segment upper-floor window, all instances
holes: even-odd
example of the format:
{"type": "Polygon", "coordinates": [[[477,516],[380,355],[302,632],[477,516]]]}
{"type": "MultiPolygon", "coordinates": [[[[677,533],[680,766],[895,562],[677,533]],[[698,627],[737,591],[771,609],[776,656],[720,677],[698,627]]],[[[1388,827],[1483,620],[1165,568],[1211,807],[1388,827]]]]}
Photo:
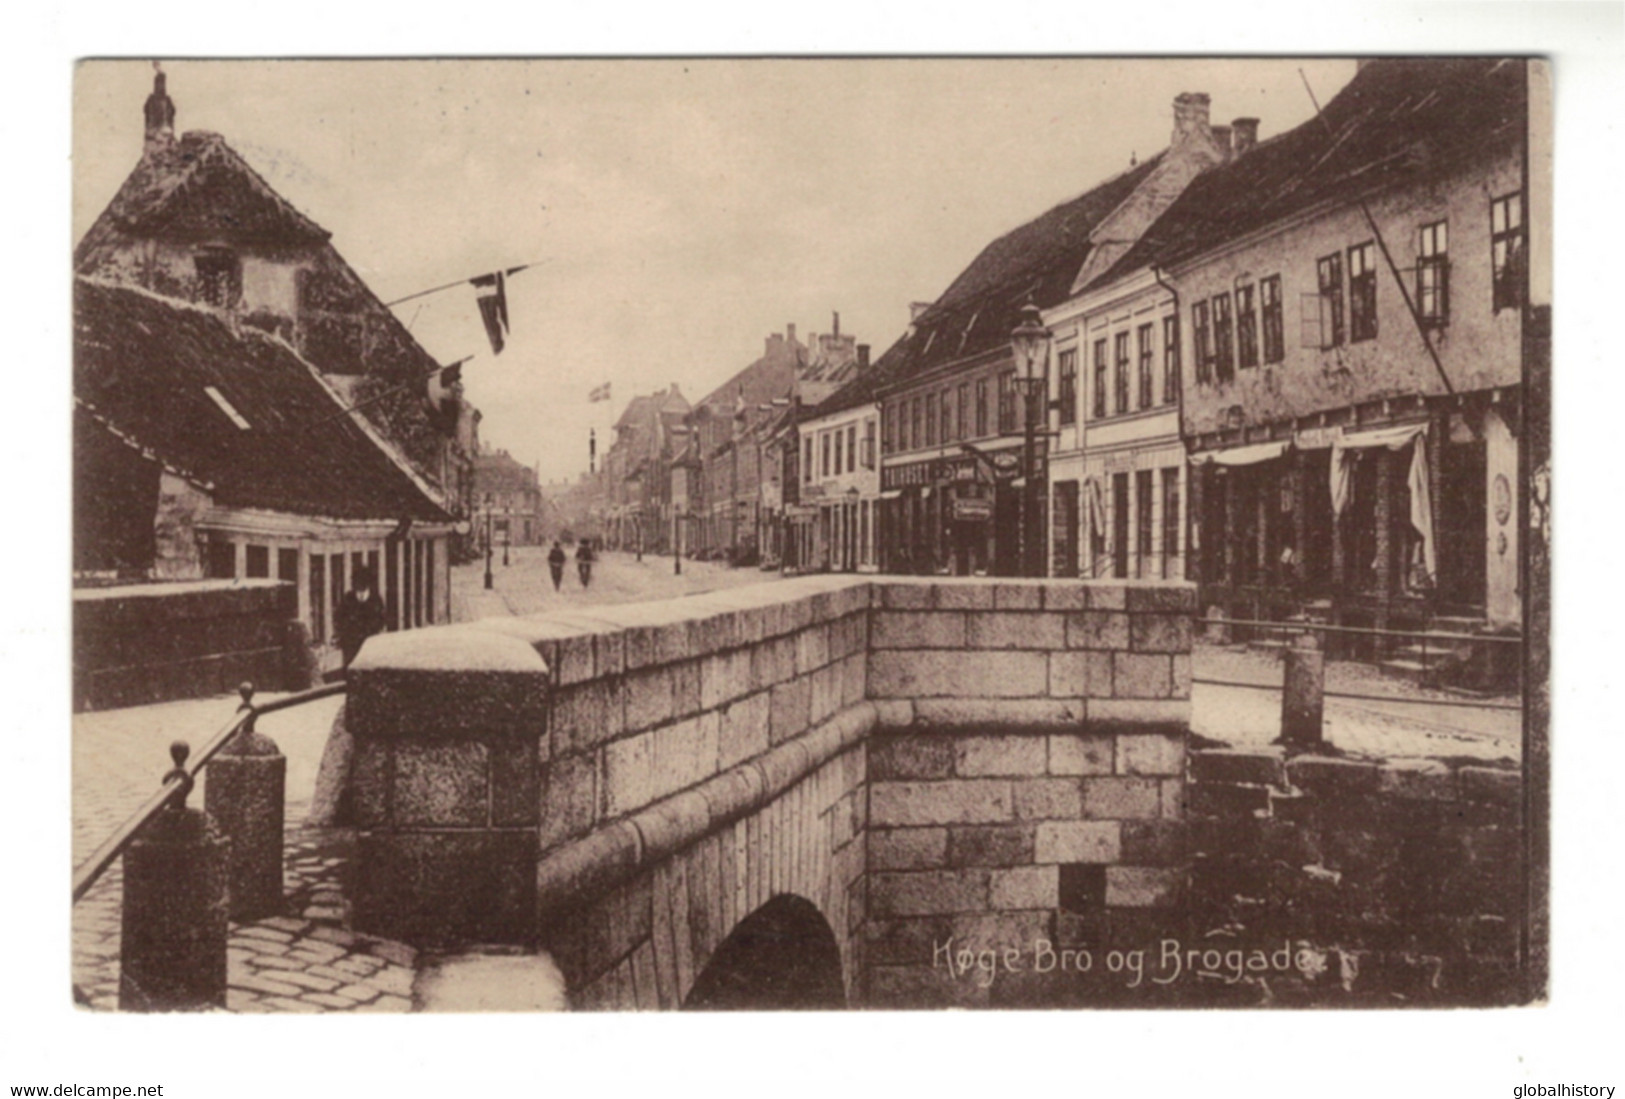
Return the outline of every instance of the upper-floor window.
{"type": "Polygon", "coordinates": [[[864,422],[865,432],[863,456],[863,467],[871,470],[876,469],[875,450],[876,423],[874,417],[867,417],[864,422]]]}
{"type": "Polygon", "coordinates": [[[831,442],[830,433],[824,432],[820,434],[821,444],[821,471],[820,476],[826,478],[831,475],[831,442]]]}
{"type": "Polygon", "coordinates": [[[953,413],[954,405],[953,398],[954,394],[952,389],[945,389],[940,396],[940,426],[939,437],[944,446],[953,440],[953,413]]]}
{"type": "Polygon", "coordinates": [[[1128,411],[1129,391],[1129,333],[1125,331],[1114,335],[1113,411],[1119,415],[1128,411]]]}
{"type": "Polygon", "coordinates": [[[1177,314],[1169,314],[1163,318],[1163,346],[1164,354],[1163,403],[1168,404],[1176,402],[1180,391],[1181,377],[1179,319],[1177,314]]]}
{"type": "Polygon", "coordinates": [[[1424,324],[1442,326],[1448,322],[1448,278],[1449,274],[1447,222],[1442,220],[1422,227],[1419,233],[1416,275],[1416,307],[1418,315],[1424,324]]]}
{"type": "Polygon", "coordinates": [[[969,436],[970,420],[969,383],[961,383],[957,389],[956,412],[956,439],[963,439],[969,436]]]}
{"type": "Polygon", "coordinates": [[[916,396],[910,402],[910,422],[909,433],[910,449],[918,449],[922,444],[921,418],[922,410],[922,402],[920,397],[916,396]]]}
{"type": "Polygon", "coordinates": [[[1284,330],[1282,296],[1280,275],[1263,278],[1259,285],[1259,290],[1262,313],[1262,329],[1263,359],[1265,363],[1277,363],[1284,359],[1284,330]]]}
{"type": "Polygon", "coordinates": [[[939,394],[933,392],[925,394],[923,415],[924,421],[924,444],[929,447],[936,444],[937,408],[939,401],[939,394]]]}
{"type": "Polygon", "coordinates": [[[1192,318],[1196,380],[1198,384],[1210,383],[1213,379],[1213,360],[1212,339],[1209,312],[1209,305],[1205,300],[1192,303],[1192,318]]]}
{"type": "Polygon", "coordinates": [[[1497,312],[1504,308],[1516,308],[1523,303],[1525,270],[1525,239],[1521,193],[1515,192],[1491,202],[1493,309],[1497,312]]]}
{"type": "Polygon", "coordinates": [[[839,476],[843,470],[843,433],[839,428],[833,431],[834,443],[834,451],[833,474],[839,476]]]}
{"type": "Polygon", "coordinates": [[[976,399],[974,432],[977,437],[982,437],[988,435],[989,399],[989,378],[983,377],[976,380],[976,399]]]}
{"type": "Polygon", "coordinates": [[[1107,355],[1107,342],[1104,338],[1094,342],[1094,362],[1092,416],[1097,419],[1105,417],[1107,413],[1106,393],[1107,355]]]}
{"type": "Polygon", "coordinates": [[[1077,354],[1076,348],[1068,348],[1060,351],[1058,355],[1057,376],[1057,400],[1059,407],[1059,423],[1065,426],[1076,422],[1076,396],[1077,354]]]}
{"type": "Polygon", "coordinates": [[[1250,283],[1236,288],[1237,340],[1237,353],[1238,369],[1257,367],[1258,363],[1257,315],[1255,305],[1255,289],[1250,283]]]}
{"type": "Polygon", "coordinates": [[[1318,347],[1325,349],[1341,346],[1345,341],[1342,262],[1340,253],[1334,253],[1317,260],[1317,306],[1318,334],[1315,342],[1318,347]]]}
{"type": "Polygon", "coordinates": [[[847,427],[847,469],[849,473],[855,471],[857,462],[857,424],[853,423],[847,427]]]}
{"type": "Polygon", "coordinates": [[[1153,325],[1145,324],[1138,327],[1137,336],[1138,369],[1137,374],[1139,408],[1144,409],[1151,407],[1154,402],[1154,380],[1153,361],[1154,357],[1153,336],[1153,325]]]}
{"type": "Polygon", "coordinates": [[[1214,371],[1216,380],[1221,383],[1232,380],[1234,373],[1234,358],[1233,325],[1230,294],[1226,292],[1215,296],[1212,300],[1212,312],[1214,340],[1214,371]]]}
{"type": "Polygon", "coordinates": [[[813,439],[809,436],[804,441],[802,471],[802,479],[804,483],[812,483],[814,470],[813,457],[813,439]]]}
{"type": "Polygon", "coordinates": [[[231,249],[216,247],[205,247],[193,255],[197,286],[197,301],[222,308],[233,308],[241,298],[242,286],[242,271],[240,258],[231,249]]]}
{"type": "Polygon", "coordinates": [[[1014,370],[1006,370],[997,374],[998,394],[998,431],[1001,435],[1014,433],[1016,429],[1016,408],[1014,370]]]}
{"type": "Polygon", "coordinates": [[[1352,246],[1348,251],[1349,289],[1349,324],[1351,343],[1377,338],[1375,245],[1372,241],[1352,246]]]}

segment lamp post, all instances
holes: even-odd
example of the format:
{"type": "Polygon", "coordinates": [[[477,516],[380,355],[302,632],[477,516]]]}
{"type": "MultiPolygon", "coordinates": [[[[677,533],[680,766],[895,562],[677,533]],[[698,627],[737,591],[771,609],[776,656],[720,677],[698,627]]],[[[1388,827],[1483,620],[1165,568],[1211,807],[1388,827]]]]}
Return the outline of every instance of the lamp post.
{"type": "Polygon", "coordinates": [[[1011,345],[1016,371],[1016,379],[1021,388],[1025,405],[1023,470],[1025,479],[1022,507],[1023,575],[1040,577],[1044,571],[1039,524],[1039,493],[1036,447],[1039,410],[1046,405],[1037,399],[1038,387],[1046,384],[1047,353],[1051,332],[1043,325],[1038,307],[1029,299],[1022,308],[1019,322],[1011,334],[1011,345]]]}
{"type": "Polygon", "coordinates": [[[504,547],[503,564],[505,568],[509,566],[510,562],[510,549],[512,529],[512,520],[510,516],[507,521],[508,525],[504,531],[504,547]]]}
{"type": "Polygon", "coordinates": [[[486,493],[484,501],[486,515],[484,588],[491,591],[494,586],[492,567],[493,548],[492,543],[492,494],[486,493]]]}
{"type": "Polygon", "coordinates": [[[673,506],[673,541],[674,575],[682,575],[682,547],[681,543],[682,525],[682,512],[679,507],[673,506]]]}

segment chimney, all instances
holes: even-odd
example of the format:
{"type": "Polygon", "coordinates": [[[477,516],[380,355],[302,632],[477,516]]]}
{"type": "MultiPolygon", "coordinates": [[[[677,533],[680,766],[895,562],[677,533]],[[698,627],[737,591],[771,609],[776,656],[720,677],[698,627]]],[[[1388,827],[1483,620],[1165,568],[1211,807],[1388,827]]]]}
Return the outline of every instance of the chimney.
{"type": "Polygon", "coordinates": [[[833,312],[832,327],[832,338],[838,340],[840,335],[839,316],[839,312],[833,312]]]}
{"type": "Polygon", "coordinates": [[[153,92],[144,103],[145,132],[145,152],[170,145],[174,139],[174,126],[175,108],[166,91],[166,75],[155,65],[153,92]]]}
{"type": "Polygon", "coordinates": [[[1239,158],[1256,145],[1259,119],[1255,118],[1244,117],[1234,119],[1232,125],[1232,136],[1233,158],[1239,158]]]}
{"type": "Polygon", "coordinates": [[[1211,126],[1210,132],[1215,146],[1218,150],[1223,161],[1229,161],[1233,156],[1231,127],[1223,125],[1211,126]]]}
{"type": "Polygon", "coordinates": [[[1195,93],[1185,92],[1175,97],[1174,104],[1174,128],[1170,144],[1175,145],[1193,134],[1200,133],[1206,134],[1209,126],[1210,98],[1206,93],[1195,93]]]}
{"type": "Polygon", "coordinates": [[[870,354],[871,348],[869,344],[859,344],[856,346],[857,358],[857,366],[859,371],[866,370],[870,362],[870,354]]]}
{"type": "Polygon", "coordinates": [[[796,341],[796,327],[793,323],[786,325],[786,342],[793,345],[796,341]]]}

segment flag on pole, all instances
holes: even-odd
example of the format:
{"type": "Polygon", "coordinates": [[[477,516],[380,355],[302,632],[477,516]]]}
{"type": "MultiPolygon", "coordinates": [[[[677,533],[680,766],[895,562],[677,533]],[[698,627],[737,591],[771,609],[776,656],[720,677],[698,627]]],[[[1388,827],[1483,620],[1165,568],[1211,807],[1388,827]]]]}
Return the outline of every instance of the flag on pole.
{"type": "Polygon", "coordinates": [[[505,285],[506,272],[500,270],[468,280],[479,291],[477,300],[494,356],[500,354],[505,345],[505,339],[509,329],[509,321],[505,285]]]}
{"type": "Polygon", "coordinates": [[[611,383],[606,382],[590,390],[588,400],[592,403],[611,400],[611,383]]]}

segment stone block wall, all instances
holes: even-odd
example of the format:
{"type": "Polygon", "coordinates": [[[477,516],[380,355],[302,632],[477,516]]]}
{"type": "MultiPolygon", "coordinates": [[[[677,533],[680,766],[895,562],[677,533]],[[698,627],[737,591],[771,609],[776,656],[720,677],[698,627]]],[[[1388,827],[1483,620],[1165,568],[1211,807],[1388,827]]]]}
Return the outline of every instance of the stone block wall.
{"type": "Polygon", "coordinates": [[[1379,762],[1307,755],[1288,759],[1277,752],[1209,750],[1191,753],[1188,839],[1193,859],[1190,919],[1197,930],[1223,928],[1236,945],[1294,944],[1291,970],[1236,983],[1227,991],[1232,1002],[1353,1006],[1525,1003],[1531,994],[1523,986],[1526,897],[1522,783],[1517,769],[1419,759],[1379,762]]]}
{"type": "Polygon", "coordinates": [[[78,590],[74,594],[74,705],[76,710],[114,708],[234,692],[244,680],[263,690],[278,690],[305,685],[294,682],[301,671],[290,643],[297,613],[293,585],[267,580],[135,584],[78,590]]]}
{"type": "Polygon", "coordinates": [[[1181,833],[1194,588],[1182,583],[869,579],[819,575],[679,600],[379,636],[353,666],[346,722],[356,740],[357,809],[362,829],[356,925],[420,943],[496,940],[534,944],[554,955],[579,1007],[679,1007],[740,922],[785,893],[811,902],[833,935],[850,1002],[905,1006],[991,1002],[988,989],[949,974],[935,959],[939,943],[1033,947],[1097,934],[1102,919],[1141,921],[1179,906],[1186,890],[1181,833]]]}
{"type": "Polygon", "coordinates": [[[1108,920],[1138,924],[1165,917],[1183,902],[1185,883],[1182,840],[1193,589],[1187,584],[936,581],[878,581],[871,621],[870,689],[881,725],[869,740],[869,905],[865,1003],[878,1007],[973,1006],[1044,998],[1072,976],[1048,970],[1045,952],[1096,944],[1108,920]]]}

